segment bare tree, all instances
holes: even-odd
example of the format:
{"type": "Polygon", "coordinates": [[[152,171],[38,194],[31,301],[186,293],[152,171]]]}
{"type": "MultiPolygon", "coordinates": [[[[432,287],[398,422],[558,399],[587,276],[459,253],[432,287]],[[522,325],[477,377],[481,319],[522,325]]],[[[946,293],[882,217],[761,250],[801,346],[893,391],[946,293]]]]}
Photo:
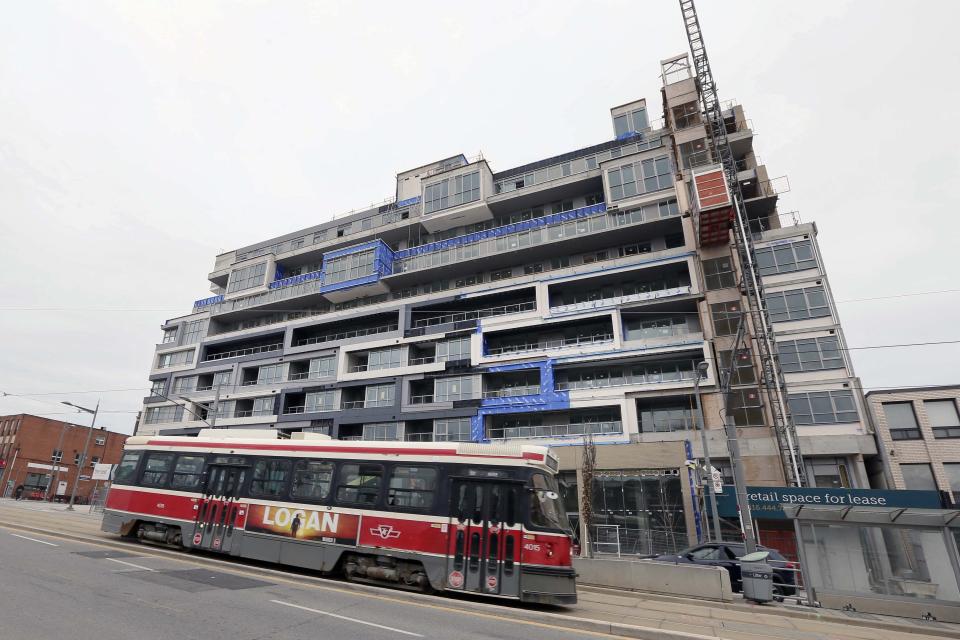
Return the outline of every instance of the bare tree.
{"type": "Polygon", "coordinates": [[[593,486],[596,464],[596,446],[591,435],[584,435],[581,466],[581,492],[580,501],[581,523],[581,553],[587,557],[593,557],[592,543],[593,509],[593,486]]]}

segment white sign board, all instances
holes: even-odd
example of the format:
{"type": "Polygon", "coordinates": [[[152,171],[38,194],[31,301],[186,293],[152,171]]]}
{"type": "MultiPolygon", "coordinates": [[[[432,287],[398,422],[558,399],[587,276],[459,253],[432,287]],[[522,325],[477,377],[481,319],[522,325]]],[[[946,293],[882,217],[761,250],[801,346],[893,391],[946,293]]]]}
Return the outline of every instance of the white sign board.
{"type": "Polygon", "coordinates": [[[91,477],[94,480],[102,481],[109,480],[113,465],[102,463],[96,463],[91,477]]]}
{"type": "Polygon", "coordinates": [[[59,481],[56,491],[56,495],[61,496],[66,495],[67,485],[67,481],[59,481]]]}
{"type": "Polygon", "coordinates": [[[715,494],[722,494],[723,490],[723,477],[721,472],[716,468],[711,466],[711,470],[713,486],[713,490],[715,494]]]}

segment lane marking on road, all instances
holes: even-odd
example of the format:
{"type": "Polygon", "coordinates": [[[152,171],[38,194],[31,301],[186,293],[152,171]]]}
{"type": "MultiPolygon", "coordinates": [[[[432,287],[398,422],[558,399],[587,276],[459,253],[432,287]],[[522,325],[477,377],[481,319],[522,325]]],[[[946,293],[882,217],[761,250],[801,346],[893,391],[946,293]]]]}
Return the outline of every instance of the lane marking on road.
{"type": "Polygon", "coordinates": [[[270,600],[270,602],[281,605],[306,611],[320,615],[331,617],[351,622],[386,630],[405,635],[417,637],[425,637],[421,634],[416,633],[395,628],[370,622],[319,610],[295,604],[277,600],[270,600]]]}
{"type": "Polygon", "coordinates": [[[141,570],[150,572],[154,572],[156,570],[151,568],[139,565],[119,559],[109,557],[104,559],[121,564],[141,570]]]}
{"type": "Polygon", "coordinates": [[[50,546],[57,547],[60,545],[53,543],[33,538],[13,533],[9,535],[19,538],[31,541],[50,546]]]}
{"type": "MultiPolygon", "coordinates": [[[[459,616],[468,616],[541,628],[549,630],[573,633],[590,636],[623,640],[623,634],[614,634],[598,631],[587,630],[572,626],[520,619],[509,615],[506,611],[502,614],[496,613],[486,613],[469,609],[455,608],[453,604],[448,605],[406,600],[393,596],[358,590],[313,583],[280,576],[275,574],[291,575],[276,569],[270,569],[263,572],[255,572],[221,558],[208,558],[203,562],[193,559],[176,557],[184,552],[172,551],[161,553],[150,553],[140,545],[129,542],[129,547],[140,547],[136,553],[146,556],[169,560],[193,566],[205,568],[215,565],[228,572],[241,575],[263,578],[264,574],[269,574],[271,580],[299,588],[362,596],[366,598],[405,606],[436,610],[459,616]]],[[[78,540],[71,537],[59,537],[52,534],[46,534],[60,539],[85,545],[110,549],[117,549],[117,543],[111,542],[78,540]]],[[[0,528],[9,529],[15,526],[8,523],[0,523],[0,528]]],[[[645,630],[658,630],[654,627],[642,627],[636,627],[645,630]]],[[[319,581],[326,581],[336,584],[334,580],[314,578],[319,581]]],[[[493,602],[480,604],[493,607],[493,602]]],[[[557,617],[562,614],[549,614],[557,617]]],[[[391,591],[384,587],[382,591],[391,591]]]]}

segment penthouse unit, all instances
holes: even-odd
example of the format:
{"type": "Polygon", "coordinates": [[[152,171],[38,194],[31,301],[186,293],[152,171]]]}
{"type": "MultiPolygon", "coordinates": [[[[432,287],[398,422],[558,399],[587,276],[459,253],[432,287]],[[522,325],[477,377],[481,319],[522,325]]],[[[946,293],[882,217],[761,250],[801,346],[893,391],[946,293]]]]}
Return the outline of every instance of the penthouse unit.
{"type": "MultiPolygon", "coordinates": [[[[746,306],[740,250],[723,216],[711,214],[695,181],[717,166],[695,79],[666,72],[684,62],[682,56],[665,62],[662,118],[652,119],[644,98],[610,109],[611,139],[518,167],[495,172],[485,158],[456,155],[397,174],[395,198],[377,206],[217,256],[209,279],[212,295],[196,301],[191,313],[163,324],[138,434],[194,434],[209,425],[321,432],[340,439],[435,441],[530,441],[557,446],[568,487],[575,485],[578,454],[586,436],[598,446],[598,480],[604,487],[598,518],[629,531],[657,531],[663,539],[685,542],[694,530],[695,501],[680,480],[687,457],[683,443],[698,424],[694,394],[698,362],[709,363],[700,385],[714,463],[729,473],[720,413],[725,403],[717,392],[720,371],[737,353],[734,408],[751,484],[784,484],[787,458],[775,432],[772,408],[758,386],[764,365],[747,349],[734,350],[733,339],[746,306]]],[[[752,129],[739,104],[722,110],[736,159],[769,304],[798,438],[790,450],[813,483],[865,485],[863,456],[874,453],[816,241],[816,226],[782,218],[777,209],[778,192],[754,154],[752,129]]],[[[573,518],[578,512],[575,490],[567,505],[573,518]]]]}

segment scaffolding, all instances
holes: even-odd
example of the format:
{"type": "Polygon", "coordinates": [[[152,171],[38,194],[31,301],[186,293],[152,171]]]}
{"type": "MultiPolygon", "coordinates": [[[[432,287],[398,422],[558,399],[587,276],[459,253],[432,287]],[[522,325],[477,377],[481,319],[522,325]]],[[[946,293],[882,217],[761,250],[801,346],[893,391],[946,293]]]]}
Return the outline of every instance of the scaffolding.
{"type": "Polygon", "coordinates": [[[707,128],[717,157],[720,162],[733,205],[733,232],[742,274],[742,287],[748,302],[748,314],[761,369],[761,379],[771,412],[774,428],[785,476],[788,483],[794,486],[804,486],[804,471],[799,450],[796,429],[789,412],[785,382],[773,343],[773,330],[766,307],[765,297],[757,263],[752,234],[747,218],[735,160],[729,142],[723,115],[697,15],[694,0],[679,0],[691,53],[707,128]]]}

